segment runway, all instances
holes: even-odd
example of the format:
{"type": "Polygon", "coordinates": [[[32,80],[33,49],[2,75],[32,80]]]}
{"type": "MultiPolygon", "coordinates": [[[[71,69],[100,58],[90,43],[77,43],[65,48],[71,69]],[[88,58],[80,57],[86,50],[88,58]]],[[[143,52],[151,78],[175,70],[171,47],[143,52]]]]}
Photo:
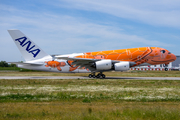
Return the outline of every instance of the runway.
{"type": "MultiPolygon", "coordinates": [[[[15,80],[20,79],[98,79],[96,78],[91,78],[83,76],[0,76],[0,79],[4,79],[8,80],[13,79],[15,80]]],[[[135,80],[180,80],[180,77],[107,77],[104,79],[120,79],[135,80]]]]}

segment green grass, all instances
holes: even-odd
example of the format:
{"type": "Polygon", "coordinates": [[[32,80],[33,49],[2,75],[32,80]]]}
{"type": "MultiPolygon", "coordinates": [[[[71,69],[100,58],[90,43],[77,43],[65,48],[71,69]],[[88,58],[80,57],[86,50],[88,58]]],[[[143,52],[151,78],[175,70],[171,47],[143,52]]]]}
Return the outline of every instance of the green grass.
{"type": "Polygon", "coordinates": [[[81,103],[83,102],[65,102],[61,101],[63,102],[29,102],[7,103],[0,103],[1,108],[0,111],[0,119],[6,120],[17,119],[38,119],[42,120],[45,119],[60,120],[58,119],[79,120],[115,120],[119,119],[123,120],[128,119],[133,120],[137,119],[144,120],[150,119],[148,120],[179,120],[180,115],[180,111],[179,110],[180,106],[179,103],[173,102],[165,102],[167,103],[161,102],[155,103],[147,102],[149,103],[137,102],[123,102],[119,103],[105,102],[81,103]]]}
{"type": "Polygon", "coordinates": [[[179,102],[180,100],[180,81],[154,80],[117,80],[119,79],[111,80],[96,79],[78,80],[60,80],[54,79],[56,80],[0,80],[0,102],[26,102],[37,101],[35,102],[46,101],[48,102],[53,101],[70,101],[68,100],[77,101],[81,101],[85,103],[95,102],[102,101],[110,101],[115,102],[130,101],[151,102],[155,102],[159,101],[160,102],[165,101],[174,102],[172,101],[179,102]]]}
{"type": "MultiPolygon", "coordinates": [[[[43,79],[37,80],[26,79],[24,80],[0,80],[0,120],[12,120],[17,119],[21,120],[28,119],[34,119],[45,120],[43,119],[57,120],[61,119],[70,120],[115,120],[119,119],[124,120],[138,120],[179,120],[180,116],[180,81],[176,80],[137,80],[115,79],[65,79],[67,80],[59,79],[43,79]]],[[[180,71],[167,71],[169,72],[159,71],[156,72],[152,71],[145,72],[139,71],[132,71],[130,72],[107,72],[107,76],[116,76],[120,75],[125,76],[134,76],[139,74],[141,76],[164,76],[164,75],[173,77],[178,75],[180,71]]],[[[2,76],[31,76],[55,76],[76,75],[82,76],[87,74],[83,74],[85,73],[77,74],[65,74],[59,73],[37,72],[7,72],[1,71],[0,74],[2,76]]]]}
{"type": "Polygon", "coordinates": [[[117,102],[128,101],[145,102],[163,102],[167,101],[172,102],[180,102],[180,98],[179,96],[171,97],[173,96],[169,96],[161,97],[155,96],[152,98],[147,97],[149,96],[138,96],[132,97],[135,95],[130,92],[123,93],[112,95],[105,95],[101,96],[96,94],[93,95],[85,93],[81,93],[80,95],[76,93],[72,93],[60,92],[56,94],[49,94],[51,95],[45,94],[38,94],[34,95],[30,94],[13,94],[0,96],[0,102],[40,102],[44,101],[48,102],[57,101],[81,101],[85,103],[108,101],[117,102]]]}

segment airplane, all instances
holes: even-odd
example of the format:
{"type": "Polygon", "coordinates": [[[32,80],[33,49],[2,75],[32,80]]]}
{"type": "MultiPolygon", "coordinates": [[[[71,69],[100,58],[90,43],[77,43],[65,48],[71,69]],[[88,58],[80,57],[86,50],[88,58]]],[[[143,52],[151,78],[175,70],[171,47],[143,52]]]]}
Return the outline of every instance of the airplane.
{"type": "Polygon", "coordinates": [[[103,78],[107,77],[103,73],[103,72],[110,71],[127,71],[131,68],[137,66],[148,66],[152,65],[163,64],[167,65],[171,62],[175,61],[176,60],[176,56],[167,50],[163,48],[157,47],[144,47],[125,49],[114,50],[102,51],[93,52],[77,53],[61,55],[50,55],[45,52],[29,38],[25,35],[19,30],[8,30],[9,33],[25,60],[25,62],[9,62],[17,65],[17,67],[34,70],[47,71],[53,72],[72,73],[88,73],[89,71],[89,78],[103,78]],[[98,73],[97,75],[95,74],[98,73]]]}

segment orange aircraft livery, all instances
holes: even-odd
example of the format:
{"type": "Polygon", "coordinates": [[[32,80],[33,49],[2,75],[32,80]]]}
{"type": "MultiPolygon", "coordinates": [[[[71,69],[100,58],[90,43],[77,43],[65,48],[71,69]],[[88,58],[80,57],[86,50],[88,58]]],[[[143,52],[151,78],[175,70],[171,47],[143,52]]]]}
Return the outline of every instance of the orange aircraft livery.
{"type": "Polygon", "coordinates": [[[122,49],[118,50],[102,51],[98,52],[94,52],[84,53],[84,55],[76,56],[76,58],[82,58],[99,59],[108,59],[122,61],[127,61],[136,62],[135,66],[139,65],[143,63],[148,63],[152,65],[161,64],[168,64],[176,59],[175,55],[171,54],[169,51],[162,48],[156,47],[140,47],[140,48],[122,49]]]}
{"type": "Polygon", "coordinates": [[[46,53],[31,40],[19,30],[8,30],[8,31],[12,38],[15,43],[19,49],[25,60],[25,62],[24,63],[18,62],[10,62],[16,64],[18,67],[23,68],[35,70],[47,71],[56,72],[71,72],[69,73],[75,72],[73,73],[80,72],[91,72],[88,77],[98,78],[103,77],[101,78],[105,78],[105,76],[102,72],[109,71],[126,71],[133,67],[138,66],[147,66],[152,65],[163,64],[167,65],[175,60],[176,60],[176,56],[167,50],[159,47],[142,47],[138,48],[122,49],[117,50],[101,51],[96,52],[78,53],[69,54],[61,55],[50,55],[46,53]],[[98,72],[97,76],[96,72],[98,72]]]}

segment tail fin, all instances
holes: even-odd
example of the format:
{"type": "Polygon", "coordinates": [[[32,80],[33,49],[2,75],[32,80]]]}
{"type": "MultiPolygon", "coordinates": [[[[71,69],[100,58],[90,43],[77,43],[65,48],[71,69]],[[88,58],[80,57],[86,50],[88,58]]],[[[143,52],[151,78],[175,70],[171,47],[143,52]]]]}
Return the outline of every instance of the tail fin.
{"type": "Polygon", "coordinates": [[[37,45],[25,35],[19,30],[8,30],[8,31],[12,38],[15,43],[20,51],[25,60],[28,61],[34,60],[42,58],[46,56],[51,56],[46,53],[37,45]]]}

